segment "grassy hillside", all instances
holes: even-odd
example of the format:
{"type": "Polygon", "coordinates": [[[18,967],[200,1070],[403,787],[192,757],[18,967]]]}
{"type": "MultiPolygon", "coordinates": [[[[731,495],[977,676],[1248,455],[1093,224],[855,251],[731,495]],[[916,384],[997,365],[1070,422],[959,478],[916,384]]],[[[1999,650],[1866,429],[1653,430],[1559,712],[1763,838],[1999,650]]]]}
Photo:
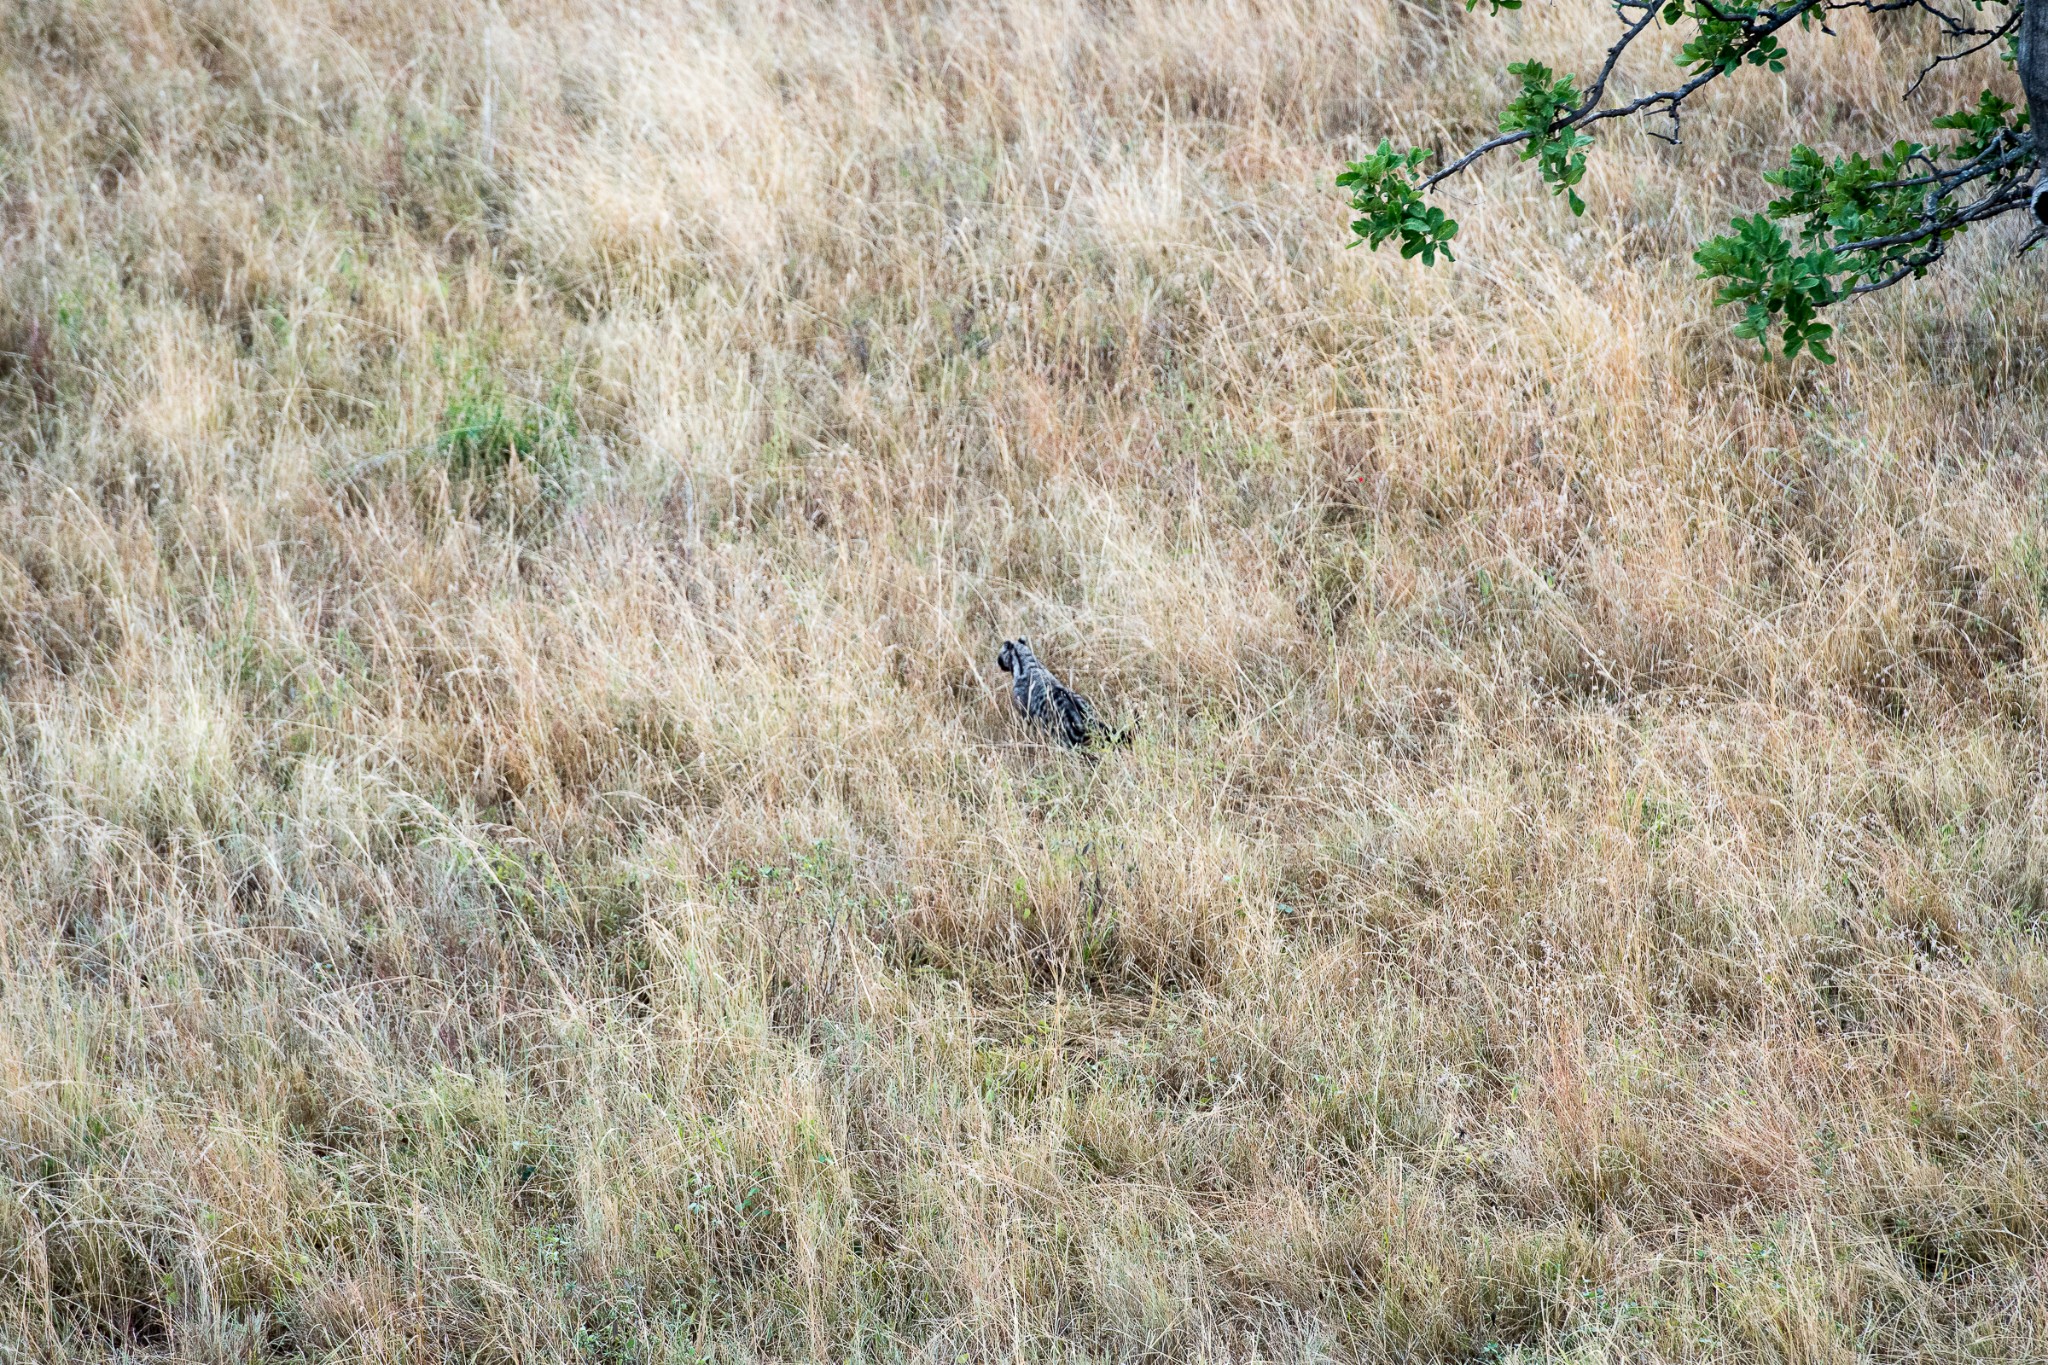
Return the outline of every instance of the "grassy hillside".
{"type": "Polygon", "coordinates": [[[1691,243],[1766,195],[1752,172],[1796,135],[1866,147],[1975,96],[1979,67],[1902,107],[1911,31],[1853,23],[1783,82],[1751,72],[1688,120],[1684,147],[1607,132],[1577,222],[1511,163],[1464,183],[1457,267],[1347,251],[1331,174],[1382,134],[1450,146],[1486,129],[1517,53],[1584,69],[1612,18],[1575,0],[1488,22],[1442,0],[579,3],[555,0],[12,0],[0,15],[0,1358],[204,1360],[1995,1360],[2048,1354],[2048,269],[1993,232],[1937,279],[1843,309],[1842,365],[1762,366],[1692,280],[1691,243]],[[1019,632],[1138,738],[1091,765],[1014,728],[993,656],[1019,632]]]}

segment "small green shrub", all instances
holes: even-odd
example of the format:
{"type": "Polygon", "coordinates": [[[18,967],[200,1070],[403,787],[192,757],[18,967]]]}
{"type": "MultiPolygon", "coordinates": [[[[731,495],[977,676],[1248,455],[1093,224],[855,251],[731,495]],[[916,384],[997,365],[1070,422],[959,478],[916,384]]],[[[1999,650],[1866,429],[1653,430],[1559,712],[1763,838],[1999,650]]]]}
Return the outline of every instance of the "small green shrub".
{"type": "Polygon", "coordinates": [[[569,500],[582,484],[582,439],[567,393],[559,389],[542,402],[511,395],[494,375],[474,375],[465,381],[448,403],[435,447],[453,484],[458,484],[471,510],[506,516],[518,529],[531,529],[569,500]]]}
{"type": "Polygon", "coordinates": [[[559,392],[543,403],[511,397],[493,376],[468,380],[447,406],[438,445],[454,478],[499,479],[515,462],[546,476],[562,476],[575,462],[579,433],[573,412],[559,392]]]}

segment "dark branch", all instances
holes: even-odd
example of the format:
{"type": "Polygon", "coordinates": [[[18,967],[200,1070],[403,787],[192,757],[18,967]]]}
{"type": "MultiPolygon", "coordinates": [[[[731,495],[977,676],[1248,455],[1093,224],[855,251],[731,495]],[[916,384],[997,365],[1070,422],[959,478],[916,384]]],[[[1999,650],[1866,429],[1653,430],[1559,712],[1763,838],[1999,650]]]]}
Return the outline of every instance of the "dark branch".
{"type": "MultiPolygon", "coordinates": [[[[1653,3],[1640,3],[1636,0],[1621,0],[1616,9],[1642,8],[1643,16],[1628,27],[1621,38],[1609,49],[1601,70],[1579,106],[1553,123],[1548,131],[1553,132],[1573,126],[1586,119],[1604,97],[1607,84],[1622,54],[1657,19],[1658,7],[1653,3]]],[[[1418,183],[1417,189],[1425,192],[1440,182],[1459,173],[1474,162],[1492,151],[1527,140],[1534,135],[1530,130],[1524,129],[1496,137],[1470,150],[1456,161],[1418,183]]]]}
{"type": "Polygon", "coordinates": [[[1904,94],[1914,95],[1934,70],[2015,38],[2015,64],[2029,112],[2016,122],[2010,102],[1987,90],[1976,105],[1933,120],[1935,127],[1964,134],[1949,147],[1900,142],[1870,156],[1826,158],[1802,143],[1783,168],[1765,177],[1788,193],[1751,218],[1735,217],[1731,233],[1703,242],[1693,256],[1705,279],[1721,281],[1715,303],[1745,310],[1736,334],[1769,343],[1778,335],[1789,357],[1804,350],[1831,364],[1824,342],[1834,333],[1818,313],[1845,298],[1880,290],[1925,273],[1970,226],[2021,209],[2042,225],[2021,246],[2025,251],[2048,235],[2048,112],[2048,0],[2000,0],[2010,9],[1996,26],[1978,26],[1985,0],[1680,0],[1670,23],[1696,26],[1680,57],[1680,83],[1606,104],[1623,55],[1665,16],[1667,0],[1612,0],[1621,29],[1584,92],[1537,61],[1509,68],[1523,80],[1522,94],[1502,115],[1503,130],[1417,182],[1407,180],[1431,155],[1419,149],[1396,152],[1386,140],[1367,161],[1350,164],[1338,184],[1355,186],[1353,232],[1375,246],[1398,235],[1404,256],[1447,257],[1459,224],[1422,197],[1493,152],[1520,143],[1576,214],[1586,207],[1573,188],[1585,173],[1586,128],[1609,120],[1668,115],[1671,131],[1645,130],[1675,145],[1687,100],[1711,83],[1749,64],[1781,71],[1790,54],[1775,36],[1794,22],[1828,31],[1831,13],[1859,10],[1874,14],[1920,11],[1932,20],[1943,50],[1921,67],[1904,94]],[[1804,220],[1788,237],[1785,220],[1804,220]]]}
{"type": "Polygon", "coordinates": [[[1904,98],[1911,98],[1918,90],[1928,75],[1944,63],[1961,60],[1984,50],[2012,33],[2024,17],[2024,9],[2010,17],[2000,28],[1993,30],[1950,31],[1950,36],[1981,36],[1983,40],[1965,49],[1937,54],[1924,66],[1904,93],[1904,98]]]}
{"type": "MultiPolygon", "coordinates": [[[[1709,0],[1699,0],[1700,6],[1716,19],[1742,26],[1744,42],[1732,52],[1730,62],[1714,64],[1675,89],[1653,92],[1628,103],[1604,109],[1599,107],[1622,54],[1655,22],[1661,6],[1641,0],[1617,0],[1617,13],[1634,9],[1643,11],[1608,50],[1601,68],[1578,106],[1557,118],[1544,132],[1551,134],[1612,119],[1625,118],[1652,111],[1668,112],[1676,125],[1679,106],[1693,94],[1739,65],[1741,60],[1789,24],[1818,9],[1865,7],[1860,0],[1845,5],[1829,0],[1800,0],[1779,10],[1767,10],[1757,15],[1726,15],[1709,0]]],[[[1527,140],[1536,135],[1531,129],[1521,129],[1489,139],[1418,183],[1417,189],[1425,192],[1492,152],[1527,140]]]]}
{"type": "Polygon", "coordinates": [[[2005,213],[2026,203],[2029,191],[2015,180],[1992,191],[1968,205],[1923,222],[1921,226],[1901,233],[1844,244],[1836,249],[1838,255],[1870,252],[1898,246],[1911,245],[2005,213]]]}

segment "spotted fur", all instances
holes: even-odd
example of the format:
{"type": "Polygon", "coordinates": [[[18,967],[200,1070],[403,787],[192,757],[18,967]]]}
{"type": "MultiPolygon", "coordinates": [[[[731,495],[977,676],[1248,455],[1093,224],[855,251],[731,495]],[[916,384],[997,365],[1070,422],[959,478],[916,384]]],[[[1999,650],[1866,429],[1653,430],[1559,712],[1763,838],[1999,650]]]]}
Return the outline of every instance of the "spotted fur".
{"type": "Polygon", "coordinates": [[[1090,702],[1063,684],[1038,658],[1023,637],[1003,642],[996,660],[1000,668],[1012,675],[1012,697],[1016,709],[1026,720],[1049,729],[1054,736],[1070,746],[1081,747],[1099,743],[1116,744],[1128,741],[1129,730],[1114,730],[1099,719],[1090,702]]]}

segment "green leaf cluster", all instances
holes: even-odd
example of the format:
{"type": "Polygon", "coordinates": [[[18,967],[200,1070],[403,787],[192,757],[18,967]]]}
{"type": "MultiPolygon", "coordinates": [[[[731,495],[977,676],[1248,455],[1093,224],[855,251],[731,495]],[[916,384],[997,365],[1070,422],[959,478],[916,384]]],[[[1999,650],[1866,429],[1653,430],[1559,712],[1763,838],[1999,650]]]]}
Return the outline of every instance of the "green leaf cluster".
{"type": "Polygon", "coordinates": [[[1988,90],[1981,92],[1978,105],[1934,118],[1930,126],[1939,130],[1964,132],[1966,136],[1948,152],[1956,160],[1969,160],[1989,151],[2001,132],[2017,136],[2029,127],[2029,114],[2025,109],[2018,110],[2014,119],[2015,105],[1988,90]]]}
{"type": "Polygon", "coordinates": [[[1975,106],[1933,119],[1933,127],[1965,134],[1948,150],[1900,140],[1874,161],[1860,154],[1828,160],[1808,145],[1794,147],[1785,166],[1763,177],[1785,192],[1755,218],[1733,220],[1734,233],[1711,239],[1694,254],[1703,278],[1727,281],[1716,294],[1715,304],[1743,304],[1746,314],[1736,333],[1768,345],[1771,329],[1780,327],[1786,356],[1805,350],[1823,361],[1832,361],[1823,344],[1832,330],[1814,320],[1816,311],[1845,297],[1861,283],[1886,279],[1902,271],[1923,275],[1937,236],[1959,234],[1963,229],[1877,246],[1859,245],[1914,234],[1922,225],[1941,160],[1968,161],[1989,151],[2000,136],[2023,132],[2027,118],[2011,103],[1986,90],[1975,106]],[[1797,252],[1777,223],[1799,221],[1797,252]]]}
{"type": "Polygon", "coordinates": [[[1668,27],[1690,20],[1696,25],[1693,34],[1675,58],[1678,65],[1695,75],[1718,69],[1723,75],[1735,72],[1744,62],[1782,73],[1789,52],[1773,35],[1755,35],[1753,27],[1760,18],[1770,21],[1769,10],[1749,5],[1726,5],[1707,0],[1669,0],[1660,15],[1668,27]]]}
{"type": "MultiPolygon", "coordinates": [[[[1924,274],[1963,230],[1958,196],[1998,185],[2007,189],[2026,171],[2028,113],[1987,89],[1974,105],[1930,120],[1933,128],[1961,135],[1950,147],[1900,140],[1879,154],[1827,158],[1806,144],[1794,147],[1785,165],[1764,175],[1781,193],[1754,217],[1733,219],[1730,232],[1703,242],[1693,256],[1703,279],[1717,282],[1716,305],[1733,304],[1744,310],[1735,334],[1760,341],[1768,355],[1775,337],[1787,358],[1806,353],[1827,364],[1832,327],[1818,320],[1820,311],[1854,294],[1924,274]]],[[[1579,192],[1593,138],[1581,129],[1588,120],[1650,109],[1676,116],[1680,101],[1711,79],[1750,65],[1782,73],[1790,53],[1775,35],[1795,19],[1805,29],[1818,19],[1825,31],[1826,0],[1650,0],[1664,25],[1688,30],[1676,63],[1691,75],[1684,86],[1596,114],[1574,78],[1531,59],[1507,67],[1521,87],[1499,117],[1504,137],[1477,149],[1457,165],[1510,142],[1578,216],[1587,208],[1579,192]]],[[[1337,182],[1352,192],[1354,240],[1377,246],[1398,235],[1404,257],[1447,258],[1459,224],[1425,202],[1416,171],[1429,154],[1419,149],[1398,152],[1384,140],[1367,160],[1350,163],[1337,182]]],[[[1645,31],[1652,19],[1638,8],[1620,47],[1645,31]]],[[[1485,0],[1494,13],[1520,8],[1524,0],[1485,0]]],[[[2007,34],[2001,57],[2014,61],[2014,40],[2007,34]]],[[[1958,0],[1981,11],[1989,0],[1958,0]]]]}
{"type": "Polygon", "coordinates": [[[1582,215],[1586,206],[1574,188],[1583,178],[1586,168],[1585,150],[1594,138],[1573,128],[1558,128],[1558,122],[1577,108],[1582,97],[1570,75],[1558,77],[1542,62],[1528,61],[1509,65],[1508,72],[1522,80],[1522,90],[1499,118],[1502,132],[1524,132],[1530,136],[1522,145],[1521,160],[1537,160],[1543,179],[1553,187],[1553,193],[1563,193],[1574,215],[1582,215]]]}
{"type": "Polygon", "coordinates": [[[1446,261],[1455,260],[1448,244],[1458,231],[1458,224],[1439,208],[1426,204],[1413,179],[1413,173],[1431,154],[1425,149],[1396,150],[1384,139],[1376,150],[1363,161],[1351,162],[1335,180],[1338,185],[1351,191],[1351,208],[1358,215],[1350,226],[1355,238],[1351,245],[1366,242],[1376,249],[1391,237],[1400,236],[1403,258],[1420,257],[1425,265],[1433,265],[1439,253],[1446,261]]]}
{"type": "Polygon", "coordinates": [[[1716,304],[1744,304],[1745,316],[1734,330],[1737,336],[1759,340],[1768,352],[1770,331],[1782,329],[1784,353],[1789,359],[1804,349],[1826,364],[1835,361],[1824,345],[1834,329],[1817,320],[1817,312],[1844,296],[1836,278],[1842,265],[1829,247],[1798,253],[1776,222],[1763,214],[1733,220],[1734,233],[1710,239],[1694,253],[1702,278],[1726,280],[1714,299],[1716,304]]]}
{"type": "Polygon", "coordinates": [[[1930,150],[1922,144],[1898,141],[1875,162],[1858,153],[1829,162],[1804,143],[1795,147],[1785,168],[1764,173],[1765,181],[1788,191],[1784,197],[1771,201],[1765,212],[1774,220],[1804,218],[1800,233],[1802,242],[1843,244],[1883,237],[1910,230],[1916,223],[1926,187],[1926,174],[1934,169],[1930,150]]]}

